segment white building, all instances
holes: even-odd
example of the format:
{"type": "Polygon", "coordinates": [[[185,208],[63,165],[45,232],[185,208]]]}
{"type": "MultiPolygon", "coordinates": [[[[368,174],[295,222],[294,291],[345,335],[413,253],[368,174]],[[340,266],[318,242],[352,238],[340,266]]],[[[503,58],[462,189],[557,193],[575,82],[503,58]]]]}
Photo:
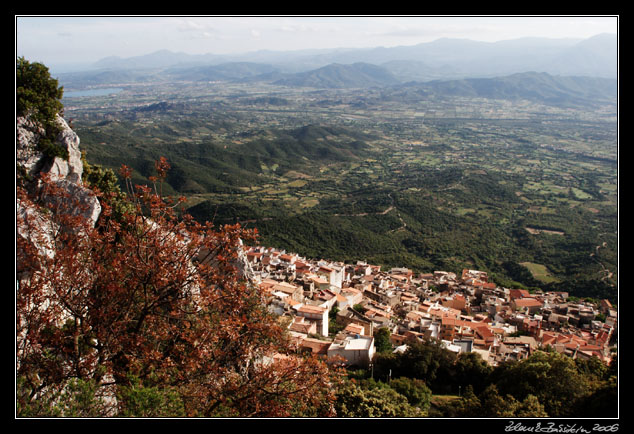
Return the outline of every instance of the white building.
{"type": "Polygon", "coordinates": [[[334,264],[329,264],[319,261],[319,268],[315,270],[317,275],[327,280],[329,284],[337,288],[341,289],[343,284],[345,271],[345,267],[334,264]]]}
{"type": "Polygon", "coordinates": [[[375,353],[374,338],[370,336],[356,335],[349,335],[344,338],[335,340],[330,346],[327,353],[329,359],[337,357],[342,357],[347,365],[367,366],[372,359],[375,353]]]}
{"type": "Polygon", "coordinates": [[[303,304],[296,307],[298,317],[299,315],[309,320],[317,322],[317,332],[326,338],[328,335],[328,315],[329,311],[327,307],[319,306],[314,306],[303,304]]]}

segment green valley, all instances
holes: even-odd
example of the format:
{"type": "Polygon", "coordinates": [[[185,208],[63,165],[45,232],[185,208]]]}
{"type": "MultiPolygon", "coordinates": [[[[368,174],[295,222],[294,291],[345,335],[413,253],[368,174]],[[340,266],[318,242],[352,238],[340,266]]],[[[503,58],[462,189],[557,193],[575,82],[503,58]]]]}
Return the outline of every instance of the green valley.
{"type": "Polygon", "coordinates": [[[171,165],[166,192],[187,197],[187,211],[196,218],[220,224],[238,222],[258,229],[261,243],[316,258],[349,261],[361,260],[389,267],[409,267],[418,271],[477,269],[487,271],[498,284],[513,287],[568,291],[575,296],[617,299],[618,231],[618,158],[616,106],[598,98],[595,103],[560,104],[566,98],[539,100],[526,97],[438,90],[430,91],[414,86],[326,89],[257,82],[182,81],[147,83],[116,83],[123,91],[110,95],[64,99],[65,116],[78,134],[88,162],[117,169],[122,163],[132,167],[135,182],[147,182],[155,160],[164,155],[171,165]]]}

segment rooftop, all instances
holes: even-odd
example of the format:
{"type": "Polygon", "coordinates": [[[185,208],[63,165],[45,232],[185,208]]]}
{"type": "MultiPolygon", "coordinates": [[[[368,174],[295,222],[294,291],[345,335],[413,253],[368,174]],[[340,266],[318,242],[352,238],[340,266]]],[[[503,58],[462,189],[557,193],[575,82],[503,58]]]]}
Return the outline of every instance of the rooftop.
{"type": "Polygon", "coordinates": [[[346,350],[366,350],[370,348],[373,342],[374,338],[372,337],[360,335],[355,335],[353,336],[348,336],[341,341],[335,341],[330,348],[333,349],[338,349],[342,348],[346,350]]]}

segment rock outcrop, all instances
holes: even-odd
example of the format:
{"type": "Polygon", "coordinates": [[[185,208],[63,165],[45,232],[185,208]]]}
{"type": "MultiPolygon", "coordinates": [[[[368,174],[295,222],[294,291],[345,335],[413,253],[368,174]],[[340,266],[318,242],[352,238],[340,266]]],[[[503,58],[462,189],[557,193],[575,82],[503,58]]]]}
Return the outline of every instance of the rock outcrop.
{"type": "MultiPolygon", "coordinates": [[[[29,187],[41,201],[39,206],[28,200],[24,200],[18,197],[16,201],[16,237],[25,241],[43,256],[51,258],[56,254],[52,243],[56,232],[60,229],[51,217],[50,212],[42,211],[42,206],[75,216],[82,216],[90,226],[94,226],[101,213],[101,205],[96,195],[82,184],[83,165],[79,145],[79,138],[60,115],[55,119],[61,129],[56,139],[56,144],[64,147],[67,151],[68,159],[58,157],[52,158],[40,151],[38,144],[44,134],[44,129],[28,118],[20,117],[16,118],[16,175],[28,180],[29,187]],[[50,181],[63,195],[49,196],[38,179],[41,174],[48,174],[50,181]]],[[[16,267],[18,274],[22,279],[22,253],[19,248],[16,254],[16,267]]],[[[78,228],[65,228],[70,231],[78,228]]]]}
{"type": "MultiPolygon", "coordinates": [[[[82,185],[83,164],[79,147],[80,140],[76,133],[71,129],[63,118],[58,115],[56,121],[60,129],[56,139],[56,144],[61,146],[67,151],[68,159],[57,157],[49,157],[39,150],[38,145],[44,134],[44,129],[26,117],[17,117],[16,122],[16,165],[21,172],[32,178],[42,173],[47,173],[53,182],[68,192],[73,199],[72,209],[66,210],[72,214],[79,214],[95,224],[101,212],[101,206],[97,198],[91,190],[82,185]]],[[[42,198],[46,203],[47,197],[42,198]]]]}

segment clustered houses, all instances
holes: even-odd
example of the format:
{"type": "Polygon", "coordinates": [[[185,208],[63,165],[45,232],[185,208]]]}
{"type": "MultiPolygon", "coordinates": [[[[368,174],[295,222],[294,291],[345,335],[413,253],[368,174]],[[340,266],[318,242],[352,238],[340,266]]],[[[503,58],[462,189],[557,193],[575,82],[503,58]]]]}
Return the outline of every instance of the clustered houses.
{"type": "Polygon", "coordinates": [[[381,267],[360,262],[353,265],[321,260],[310,260],[272,248],[250,247],[246,252],[253,279],[265,293],[269,309],[280,315],[280,321],[287,326],[298,351],[308,351],[348,365],[366,366],[375,354],[373,334],[377,328],[389,328],[394,351],[404,351],[409,338],[434,338],[440,340],[448,350],[458,352],[477,352],[492,366],[508,360],[521,360],[537,349],[548,347],[572,357],[590,358],[594,356],[607,363],[611,359],[610,340],[617,327],[617,312],[606,299],[598,306],[590,303],[569,301],[567,293],[530,293],[526,290],[501,288],[489,280],[486,272],[465,269],[460,276],[450,272],[438,271],[427,274],[416,274],[405,268],[393,268],[386,272],[381,267]],[[330,312],[336,312],[337,333],[333,336],[329,326],[330,312]],[[601,313],[605,321],[594,319],[601,313]]]}

